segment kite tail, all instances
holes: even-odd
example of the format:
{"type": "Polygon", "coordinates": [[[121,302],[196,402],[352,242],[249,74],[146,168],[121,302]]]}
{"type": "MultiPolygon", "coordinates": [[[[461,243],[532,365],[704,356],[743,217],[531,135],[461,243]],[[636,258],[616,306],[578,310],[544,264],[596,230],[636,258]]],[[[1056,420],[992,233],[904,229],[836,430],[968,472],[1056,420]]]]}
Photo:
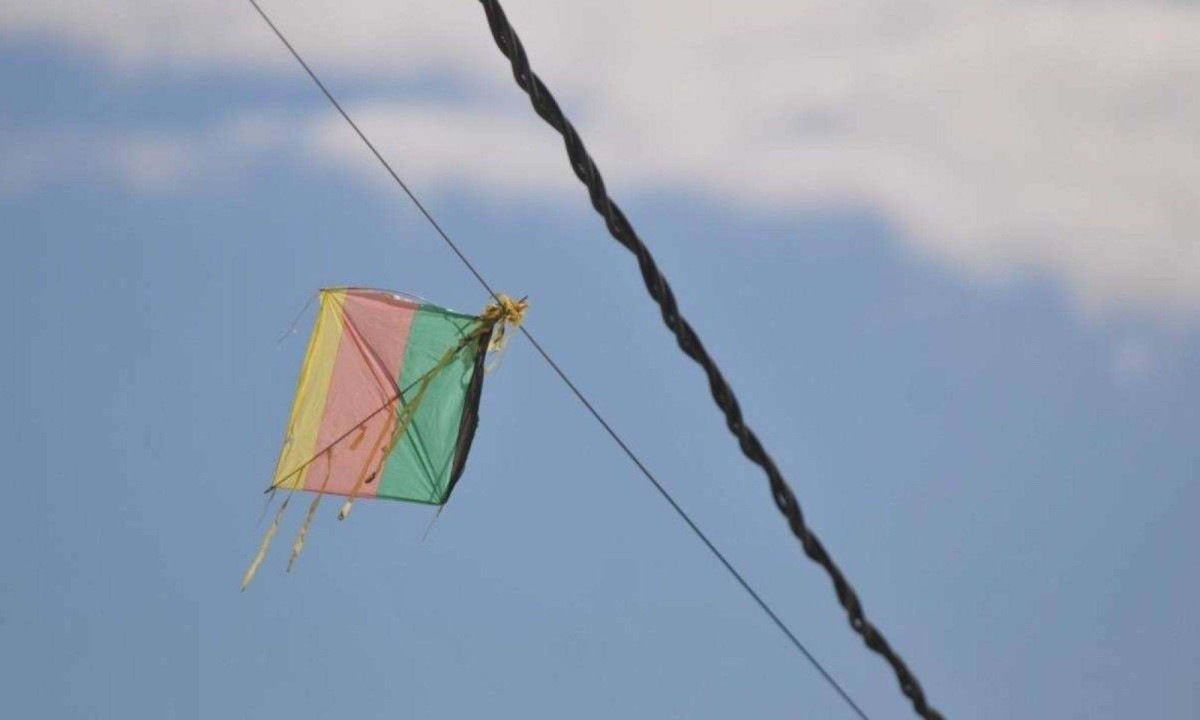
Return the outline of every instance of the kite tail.
{"type": "Polygon", "coordinates": [[[307,513],[296,538],[293,544],[287,568],[287,572],[291,572],[294,564],[303,549],[310,526],[320,502],[322,494],[318,493],[310,504],[307,513]]]}
{"type": "Polygon", "coordinates": [[[332,450],[329,450],[327,460],[327,470],[319,490],[310,505],[293,545],[286,572],[291,572],[295,562],[303,549],[309,529],[328,483],[332,472],[332,450]]]}
{"type": "Polygon", "coordinates": [[[255,576],[265,557],[271,542],[278,531],[281,518],[291,499],[290,492],[277,511],[272,522],[261,541],[260,546],[252,562],[244,574],[241,585],[241,591],[245,590],[255,576]]]}

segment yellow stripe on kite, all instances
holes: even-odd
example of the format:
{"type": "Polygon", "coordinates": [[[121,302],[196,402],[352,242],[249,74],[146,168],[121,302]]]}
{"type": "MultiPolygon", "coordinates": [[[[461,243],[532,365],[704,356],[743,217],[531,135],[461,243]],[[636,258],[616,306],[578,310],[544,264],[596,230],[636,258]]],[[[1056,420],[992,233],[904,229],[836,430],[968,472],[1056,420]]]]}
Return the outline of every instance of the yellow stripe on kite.
{"type": "Polygon", "coordinates": [[[322,291],[317,321],[302,366],[298,386],[285,440],[272,485],[291,491],[303,489],[313,456],[322,449],[316,447],[334,367],[343,333],[342,307],[345,300],[345,290],[322,291]]]}

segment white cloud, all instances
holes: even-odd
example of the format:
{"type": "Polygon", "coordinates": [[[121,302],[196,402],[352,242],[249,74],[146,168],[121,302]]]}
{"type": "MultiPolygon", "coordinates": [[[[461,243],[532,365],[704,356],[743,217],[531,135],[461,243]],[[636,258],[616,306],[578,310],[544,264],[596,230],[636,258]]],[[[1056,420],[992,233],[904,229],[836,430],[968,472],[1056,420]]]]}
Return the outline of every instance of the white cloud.
{"type": "Polygon", "coordinates": [[[192,131],[98,127],[79,124],[31,130],[0,125],[0,193],[25,193],[63,182],[87,182],[114,183],[136,192],[156,193],[171,192],[189,188],[200,178],[233,182],[269,151],[289,142],[305,142],[302,130],[276,116],[255,114],[192,131]]]}
{"type": "MultiPolygon", "coordinates": [[[[589,3],[511,0],[505,4],[538,69],[576,119],[619,196],[647,188],[678,187],[721,195],[748,206],[781,210],[818,203],[859,203],[880,208],[896,221],[911,247],[966,271],[992,276],[1030,269],[1055,273],[1088,311],[1118,313],[1136,309],[1194,316],[1200,311],[1200,129],[1200,5],[1177,2],[935,0],[883,3],[860,0],[744,0],[738,3],[618,0],[589,3]]],[[[474,99],[455,105],[414,104],[383,96],[361,103],[363,121],[394,157],[431,181],[458,182],[505,194],[564,189],[572,182],[556,137],[526,110],[514,115],[516,89],[475,2],[311,0],[292,5],[273,0],[265,6],[315,64],[343,82],[350,75],[396,80],[433,74],[457,77],[474,99]]],[[[213,66],[270,73],[297,72],[246,2],[241,1],[45,0],[0,9],[0,35],[37,33],[84,45],[131,75],[213,66]]],[[[365,168],[369,159],[331,119],[293,120],[314,158],[365,168]]],[[[143,174],[175,163],[169,150],[145,148],[138,166],[143,174]]]]}
{"type": "Polygon", "coordinates": [[[180,138],[161,133],[116,131],[84,127],[70,127],[33,131],[5,128],[0,143],[0,192],[25,192],[63,181],[96,180],[103,182],[116,181],[129,188],[140,191],[162,190],[174,187],[194,170],[193,156],[180,138]]]}
{"type": "MultiPolygon", "coordinates": [[[[373,102],[349,106],[348,111],[392,166],[403,176],[420,187],[464,185],[504,197],[525,197],[559,189],[575,190],[559,144],[552,141],[553,131],[509,114],[490,115],[486,107],[426,102],[373,102]]],[[[306,146],[313,158],[335,167],[349,164],[372,180],[388,182],[377,162],[339,115],[329,114],[308,121],[303,130],[306,146]]]]}

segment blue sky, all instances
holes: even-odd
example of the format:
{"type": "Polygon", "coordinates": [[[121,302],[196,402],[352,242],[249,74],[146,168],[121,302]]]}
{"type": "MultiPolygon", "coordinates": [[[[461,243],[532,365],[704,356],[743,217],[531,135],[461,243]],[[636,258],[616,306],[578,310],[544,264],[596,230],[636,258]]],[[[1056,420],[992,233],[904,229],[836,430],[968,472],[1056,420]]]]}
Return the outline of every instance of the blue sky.
{"type": "MultiPolygon", "coordinates": [[[[132,16],[93,37],[52,24],[0,26],[0,130],[0,213],[6,218],[0,268],[12,349],[0,362],[11,511],[0,528],[0,705],[11,716],[56,718],[605,717],[853,717],[847,708],[736,587],[522,340],[515,342],[485,387],[480,429],[462,484],[425,542],[428,507],[362,503],[345,524],[322,512],[295,573],[282,572],[297,512],[248,593],[237,586],[264,528],[258,522],[311,318],[281,345],[276,342],[317,287],[355,283],[415,292],[462,311],[483,307],[483,291],[343,130],[265,30],[248,24],[246,55],[219,56],[214,29],[168,63],[121,47],[140,27],[132,16]]],[[[551,46],[545,73],[598,136],[600,165],[674,285],[681,304],[738,392],[747,416],[790,480],[812,524],[858,590],[868,612],[917,672],[933,702],[950,717],[1194,717],[1200,710],[1197,545],[1200,342],[1189,268],[1196,251],[1187,210],[1158,222],[1115,210],[1090,219],[1065,200],[1054,223],[1011,214],[997,227],[925,218],[921,202],[897,207],[886,193],[785,194],[770,178],[736,191],[690,171],[683,151],[661,167],[622,147],[660,136],[618,133],[621,102],[588,86],[551,46]]],[[[644,291],[632,257],[607,237],[570,175],[555,139],[505,86],[501,58],[471,49],[463,63],[496,72],[493,86],[429,62],[401,73],[344,51],[345,18],[323,46],[304,22],[322,7],[279,13],[330,67],[329,80],[388,142],[386,151],[493,285],[531,298],[530,327],[670,490],[873,718],[908,714],[889,671],[849,630],[823,573],[804,558],[772,504],[764,481],[728,438],[702,376],[676,349],[644,291]],[[453,132],[487,127],[493,101],[497,122],[455,146],[453,132]],[[478,152],[479,138],[529,144],[478,152]],[[425,121],[448,107],[445,127],[425,121]]],[[[531,24],[532,48],[550,33],[571,17],[531,24]]],[[[470,40],[486,41],[483,15],[468,7],[470,40]]],[[[248,8],[220,2],[205,9],[244,21],[248,8]]],[[[1105,187],[1071,184],[1062,185],[1102,201],[1105,187]]],[[[536,15],[533,2],[515,6],[514,22],[536,15]]],[[[672,117],[646,111],[670,135],[672,117]]]]}

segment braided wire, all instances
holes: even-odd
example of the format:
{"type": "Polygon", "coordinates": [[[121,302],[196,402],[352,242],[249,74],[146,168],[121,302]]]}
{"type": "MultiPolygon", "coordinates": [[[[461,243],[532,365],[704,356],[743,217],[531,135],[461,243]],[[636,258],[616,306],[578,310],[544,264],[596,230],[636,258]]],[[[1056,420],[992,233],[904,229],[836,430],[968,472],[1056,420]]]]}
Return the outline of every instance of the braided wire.
{"type": "Polygon", "coordinates": [[[754,432],[745,422],[738,402],[730,386],[688,322],[682,315],[667,280],[659,270],[653,257],[617,204],[608,194],[599,171],[576,130],[559,107],[551,92],[531,68],[524,48],[498,0],[479,0],[484,8],[492,35],[500,51],[509,59],[516,83],[529,97],[533,108],[543,120],[561,134],[574,173],[587,188],[592,206],[602,216],[611,235],[636,257],[648,293],[659,306],[664,323],[675,336],[681,350],[704,369],[715,403],[725,416],[727,427],[736,438],[744,455],[763,470],[767,476],[774,501],[810,559],[823,567],[832,581],[838,600],[846,612],[851,626],[862,638],[867,647],[885,658],[894,671],[903,694],[910,699],[917,714],[927,720],[942,719],[942,715],[928,703],[920,684],[903,660],[891,647],[882,633],[866,618],[858,596],[812,530],[807,527],[801,508],[792,490],[754,432]]]}

